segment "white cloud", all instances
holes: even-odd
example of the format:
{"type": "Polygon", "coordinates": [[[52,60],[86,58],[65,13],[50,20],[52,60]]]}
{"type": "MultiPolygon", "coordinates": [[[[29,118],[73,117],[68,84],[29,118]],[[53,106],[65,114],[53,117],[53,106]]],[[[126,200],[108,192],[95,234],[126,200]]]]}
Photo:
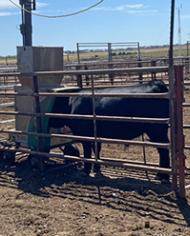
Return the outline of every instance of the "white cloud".
{"type": "MultiPolygon", "coordinates": [[[[6,0],[0,0],[0,9],[11,8],[15,7],[14,6],[10,1],[6,0]]],[[[19,1],[17,0],[13,1],[18,4],[19,1]]]]}
{"type": "Polygon", "coordinates": [[[122,5],[115,8],[116,10],[121,11],[125,11],[131,9],[143,9],[144,7],[144,5],[142,4],[125,4],[127,5],[122,5]]]}
{"type": "Polygon", "coordinates": [[[138,13],[145,14],[151,14],[158,13],[158,10],[154,9],[156,10],[152,9],[153,10],[149,9],[151,10],[130,10],[126,13],[133,14],[140,14],[138,13]]]}
{"type": "Polygon", "coordinates": [[[0,12],[0,17],[4,16],[8,16],[15,15],[11,12],[0,12]]]}
{"type": "Polygon", "coordinates": [[[48,3],[45,3],[37,2],[37,8],[42,8],[48,6],[48,3]]]}
{"type": "Polygon", "coordinates": [[[126,5],[128,8],[133,9],[140,9],[144,8],[144,5],[142,4],[133,4],[129,5],[130,4],[126,5]]]}
{"type": "Polygon", "coordinates": [[[94,11],[98,10],[99,11],[104,11],[121,12],[131,14],[148,13],[146,14],[150,13],[149,14],[158,12],[158,11],[154,9],[150,9],[149,6],[145,6],[144,4],[140,3],[138,4],[130,4],[120,5],[113,7],[98,7],[93,9],[94,11]]]}

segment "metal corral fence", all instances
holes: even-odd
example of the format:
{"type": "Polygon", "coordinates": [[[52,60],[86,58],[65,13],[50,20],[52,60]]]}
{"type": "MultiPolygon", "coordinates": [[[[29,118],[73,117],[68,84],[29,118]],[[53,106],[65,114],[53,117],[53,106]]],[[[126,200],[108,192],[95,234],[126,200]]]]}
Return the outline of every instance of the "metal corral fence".
{"type": "MultiPolygon", "coordinates": [[[[64,67],[65,70],[91,70],[98,69],[121,68],[130,68],[145,67],[164,66],[168,66],[169,60],[168,58],[150,58],[152,59],[140,60],[126,60],[110,62],[103,62],[99,61],[95,62],[87,62],[78,64],[76,63],[70,64],[66,64],[64,67]]],[[[119,71],[116,73],[110,73],[102,75],[98,75],[94,76],[98,79],[98,83],[103,83],[104,85],[107,84],[107,86],[111,84],[118,85],[119,85],[132,82],[139,82],[139,80],[144,81],[155,79],[160,79],[168,81],[168,72],[164,73],[156,73],[136,74],[122,73],[122,75],[119,71]]],[[[175,65],[183,65],[184,67],[184,72],[185,80],[189,79],[190,70],[189,72],[190,64],[190,57],[175,57],[174,60],[175,65]]],[[[77,79],[79,88],[80,87],[84,87],[89,85],[90,78],[90,74],[85,74],[82,79],[82,75],[78,75],[77,79]]],[[[65,82],[69,84],[72,84],[73,78],[69,77],[65,77],[65,82]]]]}
{"type": "MultiPolygon", "coordinates": [[[[64,158],[70,160],[86,162],[109,166],[125,167],[125,168],[157,172],[167,173],[172,176],[172,183],[173,189],[179,193],[183,198],[185,195],[185,164],[184,145],[183,122],[183,116],[182,105],[184,101],[183,90],[183,66],[175,66],[174,70],[170,67],[169,80],[169,93],[144,94],[119,94],[120,97],[134,98],[162,98],[169,99],[170,103],[170,117],[167,119],[132,117],[106,117],[96,115],[93,108],[93,115],[79,115],[59,114],[44,112],[41,111],[40,101],[40,97],[67,97],[76,96],[76,92],[63,92],[59,93],[51,92],[43,92],[38,90],[38,77],[45,76],[53,76],[62,75],[63,79],[68,76],[72,77],[77,85],[79,75],[82,79],[85,75],[90,77],[89,85],[91,88],[91,93],[83,93],[79,96],[92,96],[93,106],[94,108],[95,98],[96,96],[113,97],[118,96],[118,94],[98,94],[95,90],[96,85],[95,81],[97,76],[121,74],[134,75],[138,76],[141,75],[145,76],[154,74],[157,75],[168,73],[168,67],[164,66],[160,67],[155,67],[127,68],[101,69],[62,71],[38,72],[30,74],[10,73],[4,74],[0,74],[0,76],[16,76],[20,77],[29,76],[33,79],[33,92],[24,93],[20,93],[12,91],[4,92],[0,92],[0,96],[12,98],[19,96],[32,96],[35,101],[35,112],[3,111],[0,112],[0,116],[25,116],[36,117],[36,131],[32,132],[3,128],[0,131],[1,135],[35,135],[39,141],[36,150],[31,150],[30,147],[23,147],[16,143],[1,142],[1,151],[18,152],[26,153],[34,155],[49,157],[62,157],[62,155],[54,152],[48,153],[41,152],[41,145],[43,137],[67,139],[82,141],[89,141],[97,143],[99,142],[103,143],[132,145],[137,146],[162,148],[170,150],[171,161],[172,165],[171,168],[162,168],[155,164],[145,163],[128,162],[127,160],[123,161],[108,158],[98,160],[95,155],[95,159],[85,159],[81,157],[77,157],[65,155],[64,158]],[[97,137],[95,126],[94,129],[94,137],[89,137],[52,133],[50,134],[42,133],[41,126],[41,117],[49,117],[92,120],[96,127],[96,120],[118,120],[130,122],[156,123],[161,124],[165,123],[170,125],[170,143],[153,143],[149,141],[129,140],[122,140],[97,137]]],[[[190,103],[186,102],[184,105],[189,108],[190,103]]]]}
{"type": "Polygon", "coordinates": [[[89,56],[95,60],[93,61],[102,60],[112,62],[114,57],[114,61],[121,57],[121,55],[125,56],[125,60],[127,58],[133,58],[137,60],[140,60],[141,56],[140,55],[140,43],[138,42],[119,42],[113,43],[107,42],[99,43],[95,43],[90,42],[92,43],[77,43],[77,60],[79,64],[83,61],[89,60],[89,58],[82,58],[82,52],[94,54],[94,55],[89,56]],[[105,54],[102,59],[101,57],[97,54],[100,52],[105,52],[105,54]],[[93,50],[97,49],[96,50],[96,51],[93,50]]]}
{"type": "MultiPolygon", "coordinates": [[[[6,93],[13,92],[15,87],[16,86],[20,85],[19,79],[17,71],[17,66],[15,65],[3,65],[1,66],[0,67],[0,93],[4,93],[4,96],[1,96],[0,99],[0,111],[2,112],[11,111],[9,110],[14,111],[15,109],[15,98],[13,97],[6,96],[6,93]],[[9,75],[10,73],[10,77],[9,75]]],[[[5,127],[8,129],[12,129],[12,127],[15,127],[15,116],[13,115],[2,115],[0,121],[0,129],[5,128],[5,127]]],[[[9,138],[9,137],[4,135],[1,133],[0,137],[0,141],[3,141],[9,138]]]]}
{"type": "MultiPolygon", "coordinates": [[[[102,60],[92,61],[88,60],[88,61],[77,63],[65,63],[64,70],[87,70],[117,68],[132,68],[141,67],[164,66],[168,66],[169,58],[149,58],[138,60],[130,58],[129,59],[113,61],[100,61],[102,60]]],[[[146,80],[155,78],[160,79],[167,79],[169,73],[164,74],[164,73],[160,74],[156,73],[142,75],[143,74],[134,75],[122,73],[122,77],[119,72],[112,74],[112,73],[101,75],[96,75],[97,80],[98,78],[99,83],[103,82],[107,87],[110,83],[115,85],[133,81],[133,82],[141,80],[146,80]]],[[[184,72],[185,80],[189,80],[190,70],[190,56],[188,55],[185,57],[174,57],[174,61],[175,65],[184,65],[184,72]]],[[[4,86],[12,85],[19,82],[17,76],[12,76],[8,78],[2,75],[0,79],[0,84],[4,86]]],[[[18,70],[16,65],[0,65],[0,73],[6,73],[17,72],[18,70]]],[[[90,75],[83,75],[83,79],[81,81],[81,74],[78,77],[78,87],[84,87],[89,85],[90,75]]],[[[73,79],[74,77],[70,76],[66,77],[65,75],[64,83],[72,85],[73,79]]]]}

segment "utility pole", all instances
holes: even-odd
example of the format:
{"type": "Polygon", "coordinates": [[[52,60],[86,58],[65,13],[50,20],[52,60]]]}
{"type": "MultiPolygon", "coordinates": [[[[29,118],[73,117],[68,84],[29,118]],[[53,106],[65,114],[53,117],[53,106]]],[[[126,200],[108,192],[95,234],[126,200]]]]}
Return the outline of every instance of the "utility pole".
{"type": "Polygon", "coordinates": [[[36,8],[36,0],[19,0],[19,2],[21,6],[22,24],[20,26],[20,31],[22,35],[23,41],[23,46],[32,46],[32,10],[35,10],[36,8]]]}
{"type": "Polygon", "coordinates": [[[181,35],[181,12],[179,7],[178,10],[178,43],[180,46],[182,42],[181,35]]]}

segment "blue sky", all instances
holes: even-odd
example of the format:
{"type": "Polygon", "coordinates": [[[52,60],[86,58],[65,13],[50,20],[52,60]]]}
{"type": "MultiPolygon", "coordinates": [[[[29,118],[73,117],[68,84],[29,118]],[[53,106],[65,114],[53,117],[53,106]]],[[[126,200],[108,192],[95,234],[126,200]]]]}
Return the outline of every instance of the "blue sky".
{"type": "MultiPolygon", "coordinates": [[[[142,45],[157,45],[168,44],[169,40],[169,32],[170,8],[171,0],[105,0],[102,4],[92,10],[82,14],[70,17],[51,19],[33,16],[33,44],[36,46],[63,46],[67,50],[76,50],[76,42],[123,42],[138,41],[142,45]]],[[[19,25],[21,21],[20,11],[7,0],[0,0],[0,29],[1,33],[0,42],[0,55],[16,55],[16,45],[22,45],[22,39],[19,30],[19,25]]],[[[37,0],[37,13],[48,15],[57,15],[71,13],[89,6],[99,1],[97,0],[37,0]]],[[[181,11],[181,15],[182,43],[190,39],[190,0],[176,0],[176,9],[180,7],[181,11]]],[[[176,10],[175,38],[175,42],[178,43],[178,19],[176,10]]],[[[12,0],[17,3],[19,0],[12,0]]]]}

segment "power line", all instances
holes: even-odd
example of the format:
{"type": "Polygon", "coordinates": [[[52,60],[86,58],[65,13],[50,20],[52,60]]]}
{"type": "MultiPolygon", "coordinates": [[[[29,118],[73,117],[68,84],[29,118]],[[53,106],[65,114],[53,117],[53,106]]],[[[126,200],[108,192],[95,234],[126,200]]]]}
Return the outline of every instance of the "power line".
{"type": "Polygon", "coordinates": [[[15,6],[20,9],[26,12],[36,16],[48,18],[61,18],[68,17],[80,14],[88,11],[104,2],[104,0],[101,0],[94,4],[88,7],[75,12],[70,13],[66,14],[58,15],[46,15],[37,13],[30,11],[29,11],[23,7],[16,3],[12,0],[7,0],[10,2],[15,6]]]}

